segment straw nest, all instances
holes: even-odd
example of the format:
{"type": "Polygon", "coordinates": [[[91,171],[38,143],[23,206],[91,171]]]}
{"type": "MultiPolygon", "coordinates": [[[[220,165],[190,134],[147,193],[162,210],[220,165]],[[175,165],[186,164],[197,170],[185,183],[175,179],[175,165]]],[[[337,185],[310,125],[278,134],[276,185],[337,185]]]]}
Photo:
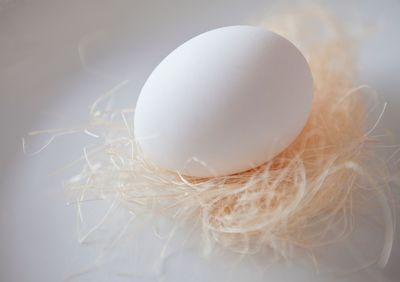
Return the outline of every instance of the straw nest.
{"type": "MultiPolygon", "coordinates": [[[[371,134],[380,118],[379,113],[373,123],[367,124],[371,116],[370,97],[365,96],[368,87],[355,85],[356,64],[355,59],[356,48],[349,36],[326,12],[313,10],[280,15],[279,20],[270,19],[260,24],[285,36],[299,47],[307,58],[313,74],[315,91],[313,107],[305,128],[292,144],[270,161],[257,168],[237,174],[206,179],[189,177],[160,169],[148,162],[137,147],[133,133],[132,120],[134,109],[119,110],[99,107],[120,90],[114,89],[94,103],[90,111],[91,121],[85,132],[96,132],[97,144],[86,148],[83,157],[86,161],[81,173],[69,182],[68,187],[77,194],[77,202],[82,205],[89,198],[93,199],[116,198],[134,213],[150,213],[171,217],[177,222],[196,222],[206,242],[213,242],[235,251],[248,254],[267,249],[285,257],[292,247],[310,248],[311,244],[323,244],[333,239],[326,237],[327,231],[333,226],[342,230],[339,240],[351,231],[352,217],[356,195],[368,190],[387,195],[386,186],[378,184],[384,176],[376,171],[370,173],[368,163],[378,163],[374,148],[377,141],[371,134]]],[[[381,263],[386,263],[390,250],[391,242],[387,242],[381,263]]],[[[385,107],[378,107],[380,113],[385,107]]]]}

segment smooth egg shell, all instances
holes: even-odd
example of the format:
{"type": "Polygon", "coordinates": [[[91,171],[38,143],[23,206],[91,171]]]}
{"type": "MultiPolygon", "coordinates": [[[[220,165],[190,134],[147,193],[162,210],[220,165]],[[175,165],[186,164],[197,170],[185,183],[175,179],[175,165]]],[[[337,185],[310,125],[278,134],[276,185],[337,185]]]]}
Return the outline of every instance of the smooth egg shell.
{"type": "Polygon", "coordinates": [[[299,50],[288,40],[277,34],[262,28],[250,26],[230,26],[209,31],[193,38],[180,46],[168,55],[152,72],[142,89],[137,103],[134,124],[134,132],[137,143],[147,158],[160,167],[189,176],[205,177],[225,175],[244,171],[259,165],[273,158],[293,141],[305,125],[312,104],[313,92],[312,76],[306,60],[299,50]]]}

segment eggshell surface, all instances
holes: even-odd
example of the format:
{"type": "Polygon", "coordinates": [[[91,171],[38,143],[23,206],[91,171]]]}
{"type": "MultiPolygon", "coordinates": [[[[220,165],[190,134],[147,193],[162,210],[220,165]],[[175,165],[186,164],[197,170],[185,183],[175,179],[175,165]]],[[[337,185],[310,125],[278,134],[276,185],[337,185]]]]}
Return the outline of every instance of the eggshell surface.
{"type": "Polygon", "coordinates": [[[137,143],[145,156],[151,161],[162,168],[190,176],[208,177],[232,174],[247,170],[265,163],[293,142],[304,126],[311,108],[313,96],[313,85],[311,72],[305,58],[293,44],[278,34],[259,27],[247,26],[230,26],[209,31],[193,38],[180,46],[168,55],[153,71],[142,88],[136,107],[134,123],[134,132],[137,143]]]}

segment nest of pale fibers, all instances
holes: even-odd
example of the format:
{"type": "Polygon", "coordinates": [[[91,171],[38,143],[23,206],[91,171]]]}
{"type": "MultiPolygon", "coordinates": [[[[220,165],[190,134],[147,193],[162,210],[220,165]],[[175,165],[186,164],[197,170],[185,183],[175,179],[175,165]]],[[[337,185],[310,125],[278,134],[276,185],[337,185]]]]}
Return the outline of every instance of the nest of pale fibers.
{"type": "MultiPolygon", "coordinates": [[[[366,87],[355,86],[355,64],[354,57],[355,47],[345,32],[324,13],[314,11],[310,14],[300,13],[285,16],[281,15],[279,22],[271,20],[263,25],[285,36],[299,46],[308,59],[314,79],[314,104],[306,126],[294,142],[276,157],[259,167],[245,172],[232,175],[203,179],[189,177],[161,169],[147,161],[136,145],[132,125],[133,109],[117,110],[99,106],[114,96],[117,89],[100,98],[91,108],[91,122],[87,132],[101,141],[84,149],[85,164],[80,174],[71,180],[68,187],[76,193],[79,206],[87,200],[110,198],[116,199],[135,214],[146,213],[169,216],[178,222],[197,222],[197,227],[201,229],[206,246],[211,246],[215,243],[240,253],[253,253],[267,249],[284,256],[294,247],[309,248],[313,245],[342,239],[351,229],[351,219],[355,196],[371,185],[368,190],[386,194],[384,186],[378,184],[382,175],[369,173],[367,163],[376,162],[373,144],[377,141],[369,136],[375,126],[368,127],[366,123],[371,112],[364,94],[366,87]],[[305,19],[311,19],[328,29],[319,41],[303,32],[306,26],[305,19]],[[327,230],[333,226],[342,230],[338,238],[326,238],[327,230]]],[[[391,242],[384,242],[388,245],[383,264],[387,260],[391,242]]]]}

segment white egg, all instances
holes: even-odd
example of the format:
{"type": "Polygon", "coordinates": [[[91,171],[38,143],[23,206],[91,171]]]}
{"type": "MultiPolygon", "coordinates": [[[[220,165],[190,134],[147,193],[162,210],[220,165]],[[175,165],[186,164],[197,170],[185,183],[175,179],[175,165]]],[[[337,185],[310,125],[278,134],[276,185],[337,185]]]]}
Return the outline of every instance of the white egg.
{"type": "Polygon", "coordinates": [[[277,34],[259,27],[247,26],[230,26],[212,30],[192,38],[169,54],[153,71],[142,88],[136,107],[134,126],[134,131],[137,142],[146,157],[158,166],[190,176],[205,177],[225,175],[244,171],[262,164],[274,157],[292,142],[304,127],[311,108],[313,96],[313,85],[312,76],[306,60],[299,50],[288,40],[277,34]]]}

